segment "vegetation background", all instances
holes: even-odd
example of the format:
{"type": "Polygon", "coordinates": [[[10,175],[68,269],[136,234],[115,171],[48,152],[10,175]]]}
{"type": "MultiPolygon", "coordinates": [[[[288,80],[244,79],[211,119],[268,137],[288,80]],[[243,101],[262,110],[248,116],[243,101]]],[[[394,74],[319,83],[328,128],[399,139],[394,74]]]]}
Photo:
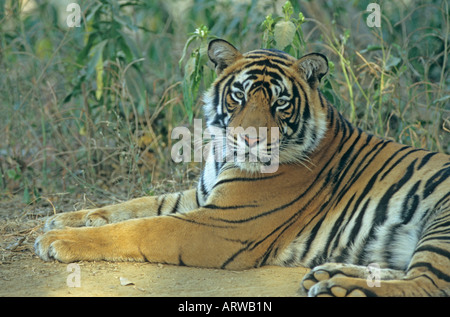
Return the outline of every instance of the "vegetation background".
{"type": "Polygon", "coordinates": [[[93,207],[97,203],[112,203],[134,197],[184,189],[194,183],[202,164],[175,164],[170,156],[172,128],[183,125],[191,128],[192,118],[202,117],[200,96],[215,77],[205,55],[206,42],[215,37],[224,38],[243,51],[264,47],[279,47],[297,56],[314,51],[327,55],[332,63],[331,72],[321,86],[327,97],[353,123],[374,134],[418,147],[450,153],[449,39],[450,27],[448,2],[435,0],[374,1],[381,7],[381,27],[368,27],[366,20],[371,12],[365,11],[371,1],[295,0],[287,7],[285,1],[255,0],[154,0],[148,1],[76,0],[0,0],[0,201],[26,205],[26,216],[32,216],[29,210],[59,208],[69,201],[74,209],[93,207]],[[78,3],[81,10],[80,27],[67,27],[67,17],[74,12],[65,10],[70,3],[78,3]]]}

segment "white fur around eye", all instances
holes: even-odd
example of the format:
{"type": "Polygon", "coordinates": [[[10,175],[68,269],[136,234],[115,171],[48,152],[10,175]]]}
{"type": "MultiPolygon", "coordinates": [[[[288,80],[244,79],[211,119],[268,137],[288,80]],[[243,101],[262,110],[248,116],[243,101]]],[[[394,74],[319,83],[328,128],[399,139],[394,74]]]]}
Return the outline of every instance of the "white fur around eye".
{"type": "Polygon", "coordinates": [[[283,99],[279,99],[275,102],[276,110],[278,111],[282,111],[286,109],[290,106],[290,102],[287,100],[283,99]]]}
{"type": "Polygon", "coordinates": [[[232,93],[231,96],[236,102],[240,102],[245,99],[245,94],[243,92],[239,91],[236,91],[232,93]]]}

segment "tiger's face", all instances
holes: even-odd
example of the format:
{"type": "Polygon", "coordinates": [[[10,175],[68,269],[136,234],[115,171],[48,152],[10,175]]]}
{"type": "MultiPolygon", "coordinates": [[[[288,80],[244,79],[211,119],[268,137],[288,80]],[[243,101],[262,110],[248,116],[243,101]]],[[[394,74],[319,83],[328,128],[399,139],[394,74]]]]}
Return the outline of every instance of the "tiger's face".
{"type": "Polygon", "coordinates": [[[298,60],[283,52],[275,50],[257,50],[242,54],[228,42],[221,40],[214,40],[209,45],[208,54],[211,61],[215,64],[218,77],[204,97],[207,126],[222,129],[229,149],[235,158],[235,163],[243,169],[253,171],[276,160],[280,163],[304,163],[309,153],[315,149],[324,134],[326,126],[326,110],[320,101],[317,88],[319,81],[326,73],[328,69],[327,59],[322,55],[318,54],[307,55],[298,60]],[[239,160],[240,152],[245,160],[239,160]]]}

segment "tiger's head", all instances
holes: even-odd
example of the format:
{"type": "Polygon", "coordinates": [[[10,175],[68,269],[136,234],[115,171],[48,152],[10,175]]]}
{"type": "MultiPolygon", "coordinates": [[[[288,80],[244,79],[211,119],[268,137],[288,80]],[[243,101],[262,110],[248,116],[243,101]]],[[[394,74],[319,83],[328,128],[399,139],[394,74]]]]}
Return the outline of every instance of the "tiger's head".
{"type": "Polygon", "coordinates": [[[328,71],[328,62],[326,57],[317,53],[308,54],[297,60],[283,51],[260,49],[241,54],[231,43],[218,39],[209,42],[208,55],[215,66],[218,77],[204,96],[204,109],[207,120],[207,128],[221,129],[234,156],[240,149],[245,153],[247,160],[235,162],[243,170],[254,171],[274,160],[280,163],[306,163],[308,156],[318,145],[326,130],[326,109],[321,103],[318,90],[319,81],[328,71]]]}

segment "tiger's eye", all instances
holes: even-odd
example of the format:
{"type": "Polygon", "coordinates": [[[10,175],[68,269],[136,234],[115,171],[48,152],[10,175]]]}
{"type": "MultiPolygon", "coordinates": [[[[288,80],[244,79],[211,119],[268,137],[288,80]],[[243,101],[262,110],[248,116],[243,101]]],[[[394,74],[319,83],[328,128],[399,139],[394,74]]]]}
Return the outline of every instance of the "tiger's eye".
{"type": "Polygon", "coordinates": [[[233,97],[238,100],[243,100],[244,98],[244,93],[239,91],[233,93],[233,97]]]}
{"type": "Polygon", "coordinates": [[[283,106],[287,104],[287,100],[282,99],[278,99],[276,103],[278,107],[279,106],[283,106]]]}

